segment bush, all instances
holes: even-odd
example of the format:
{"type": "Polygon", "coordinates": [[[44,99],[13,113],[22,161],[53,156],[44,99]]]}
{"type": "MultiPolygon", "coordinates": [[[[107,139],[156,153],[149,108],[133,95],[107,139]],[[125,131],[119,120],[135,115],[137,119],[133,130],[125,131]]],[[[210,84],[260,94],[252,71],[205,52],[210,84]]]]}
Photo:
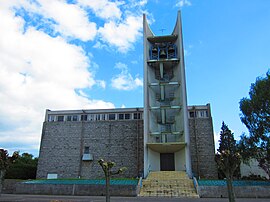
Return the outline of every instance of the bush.
{"type": "Polygon", "coordinates": [[[37,158],[33,158],[33,155],[26,153],[21,154],[23,155],[19,155],[18,159],[7,169],[5,177],[7,179],[36,179],[37,164],[38,160],[37,158]]]}

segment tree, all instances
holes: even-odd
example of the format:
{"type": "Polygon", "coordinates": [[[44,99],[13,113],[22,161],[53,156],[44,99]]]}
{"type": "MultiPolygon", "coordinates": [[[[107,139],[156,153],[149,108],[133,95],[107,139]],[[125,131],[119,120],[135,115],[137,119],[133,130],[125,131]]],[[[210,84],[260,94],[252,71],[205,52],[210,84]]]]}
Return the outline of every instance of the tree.
{"type": "Polygon", "coordinates": [[[3,149],[0,149],[0,195],[1,195],[3,183],[6,170],[7,170],[11,163],[14,163],[15,159],[19,158],[18,157],[18,152],[14,152],[12,156],[10,156],[8,155],[8,151],[3,149]]]}
{"type": "Polygon", "coordinates": [[[215,159],[219,168],[224,174],[226,176],[226,180],[227,184],[229,201],[231,202],[235,202],[235,197],[232,183],[233,179],[233,176],[235,172],[239,166],[241,161],[241,157],[238,151],[237,145],[233,134],[226,124],[223,121],[220,134],[220,136],[218,152],[215,159]]]}
{"type": "Polygon", "coordinates": [[[112,168],[116,165],[115,162],[109,161],[105,161],[102,159],[101,158],[98,162],[102,168],[104,172],[106,181],[106,202],[110,202],[110,193],[109,189],[110,185],[110,179],[112,175],[113,175],[119,174],[123,172],[128,168],[124,167],[123,167],[118,170],[114,172],[113,173],[112,168]]]}
{"type": "Polygon", "coordinates": [[[240,101],[240,107],[241,113],[240,117],[242,122],[245,124],[249,131],[249,135],[243,135],[240,142],[242,147],[242,149],[245,153],[244,158],[247,162],[250,158],[254,158],[258,161],[259,165],[267,174],[270,178],[270,89],[270,70],[266,73],[266,77],[258,77],[255,83],[252,83],[250,89],[249,94],[249,98],[242,98],[240,101]]]}
{"type": "Polygon", "coordinates": [[[6,173],[5,178],[8,179],[35,179],[36,177],[37,166],[38,160],[37,158],[33,158],[33,155],[28,153],[24,153],[21,155],[19,155],[17,160],[12,164],[10,166],[7,170],[6,173]]]}

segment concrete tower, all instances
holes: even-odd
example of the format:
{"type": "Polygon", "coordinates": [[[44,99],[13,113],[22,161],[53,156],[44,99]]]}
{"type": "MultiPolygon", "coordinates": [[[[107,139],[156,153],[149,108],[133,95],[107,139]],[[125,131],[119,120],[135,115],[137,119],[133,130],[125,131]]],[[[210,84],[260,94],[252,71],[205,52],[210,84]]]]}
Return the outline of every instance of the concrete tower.
{"type": "Polygon", "coordinates": [[[190,144],[187,102],[185,74],[184,59],[184,53],[182,35],[181,15],[179,10],[175,27],[171,35],[159,36],[155,36],[149,27],[145,14],[143,17],[144,41],[144,176],[146,177],[150,171],[186,171],[191,178],[192,173],[191,169],[190,144]]]}

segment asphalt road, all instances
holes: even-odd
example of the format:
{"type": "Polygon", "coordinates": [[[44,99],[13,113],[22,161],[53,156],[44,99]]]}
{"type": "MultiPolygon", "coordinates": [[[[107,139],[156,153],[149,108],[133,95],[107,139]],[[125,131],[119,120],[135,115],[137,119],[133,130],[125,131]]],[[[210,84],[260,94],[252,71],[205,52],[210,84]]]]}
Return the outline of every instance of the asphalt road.
{"type": "MultiPolygon", "coordinates": [[[[25,201],[28,202],[105,202],[105,197],[99,196],[75,196],[43,195],[26,195],[6,194],[2,194],[0,197],[0,201],[13,202],[25,201]]],[[[201,198],[197,199],[181,198],[164,198],[158,197],[160,198],[152,197],[111,197],[111,202],[167,202],[165,201],[172,202],[209,202],[228,202],[228,199],[224,198],[201,198]]],[[[236,202],[270,202],[270,199],[253,199],[239,198],[241,199],[236,199],[236,202]]]]}

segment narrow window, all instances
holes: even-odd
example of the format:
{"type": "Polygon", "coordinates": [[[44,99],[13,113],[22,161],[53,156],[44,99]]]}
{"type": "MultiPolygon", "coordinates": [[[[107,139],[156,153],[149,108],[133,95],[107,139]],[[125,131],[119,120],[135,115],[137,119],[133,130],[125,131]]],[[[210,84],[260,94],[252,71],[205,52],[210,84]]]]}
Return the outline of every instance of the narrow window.
{"type": "Polygon", "coordinates": [[[141,119],[141,114],[139,113],[134,113],[133,118],[134,119],[141,119]]]}
{"type": "Polygon", "coordinates": [[[95,119],[95,115],[94,114],[90,114],[89,116],[89,120],[92,121],[96,120],[95,119]]]}
{"type": "Polygon", "coordinates": [[[109,120],[115,120],[115,114],[109,114],[109,120]]]}
{"type": "Polygon", "coordinates": [[[89,154],[90,153],[89,148],[90,147],[84,147],[84,154],[89,154]]]}
{"type": "Polygon", "coordinates": [[[119,120],[123,120],[124,118],[124,114],[119,114],[118,117],[119,120]]]}
{"type": "Polygon", "coordinates": [[[101,120],[105,120],[106,116],[105,118],[105,114],[101,114],[101,120]]]}
{"type": "Polygon", "coordinates": [[[72,121],[72,116],[70,115],[67,116],[67,121],[72,121]]]}
{"type": "Polygon", "coordinates": [[[64,116],[57,116],[57,121],[59,122],[63,122],[64,120],[64,116]]]}
{"type": "Polygon", "coordinates": [[[127,119],[125,120],[130,119],[130,114],[125,114],[125,119],[127,119]]]}
{"type": "Polygon", "coordinates": [[[200,111],[200,117],[205,117],[205,116],[204,112],[206,111],[200,111]]]}
{"type": "Polygon", "coordinates": [[[205,117],[209,117],[208,112],[206,109],[205,113],[205,117]]]}
{"type": "Polygon", "coordinates": [[[190,117],[193,118],[195,117],[195,113],[192,111],[193,112],[189,112],[190,117]]]}
{"type": "Polygon", "coordinates": [[[53,122],[54,120],[54,116],[50,115],[48,117],[48,122],[53,122]]]}
{"type": "Polygon", "coordinates": [[[96,120],[100,120],[100,114],[96,114],[95,119],[96,120]]]}
{"type": "Polygon", "coordinates": [[[83,114],[82,116],[81,114],[81,121],[87,121],[87,115],[83,114]]]}
{"type": "Polygon", "coordinates": [[[72,117],[72,121],[78,121],[78,116],[77,115],[73,115],[72,117]]]}

